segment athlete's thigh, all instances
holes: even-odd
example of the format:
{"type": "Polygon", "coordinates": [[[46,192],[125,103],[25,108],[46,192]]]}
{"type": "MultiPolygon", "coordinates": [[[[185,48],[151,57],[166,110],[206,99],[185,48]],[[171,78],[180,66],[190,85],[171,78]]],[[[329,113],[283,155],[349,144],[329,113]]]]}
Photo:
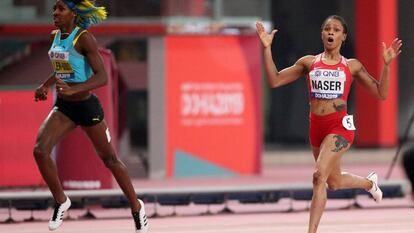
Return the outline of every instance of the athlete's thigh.
{"type": "Polygon", "coordinates": [[[114,155],[114,150],[111,144],[112,139],[109,130],[105,121],[106,120],[104,120],[99,123],[93,126],[85,126],[81,128],[86,132],[86,133],[90,139],[94,146],[99,156],[103,156],[114,155]]]}
{"type": "Polygon", "coordinates": [[[36,146],[40,147],[46,150],[51,151],[54,145],[57,143],[65,136],[76,127],[76,124],[72,121],[66,116],[58,110],[52,109],[49,114],[41,125],[38,132],[36,140],[36,146]]]}
{"type": "Polygon", "coordinates": [[[318,156],[319,158],[320,148],[318,147],[311,146],[312,151],[315,162],[316,160],[317,162],[318,156]]]}
{"type": "Polygon", "coordinates": [[[337,155],[334,155],[338,158],[336,159],[330,164],[331,168],[331,171],[329,176],[327,180],[328,183],[332,183],[331,182],[335,183],[336,181],[340,181],[342,177],[341,167],[341,163],[342,157],[344,153],[343,151],[342,153],[338,153],[337,155]]]}
{"type": "Polygon", "coordinates": [[[326,175],[336,175],[340,174],[340,162],[343,154],[348,150],[350,146],[348,142],[342,136],[334,134],[328,134],[324,139],[321,145],[320,150],[319,156],[317,160],[317,167],[328,173],[326,175]]]}

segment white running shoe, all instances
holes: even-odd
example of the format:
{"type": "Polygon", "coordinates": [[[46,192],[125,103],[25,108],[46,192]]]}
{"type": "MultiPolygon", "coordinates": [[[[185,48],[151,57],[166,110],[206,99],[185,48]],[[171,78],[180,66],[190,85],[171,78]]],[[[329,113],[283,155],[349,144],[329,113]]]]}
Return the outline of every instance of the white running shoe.
{"type": "Polygon", "coordinates": [[[375,172],[371,172],[366,178],[373,183],[371,189],[367,190],[372,196],[374,200],[378,203],[382,200],[383,193],[382,192],[378,185],[378,176],[375,172]]]}
{"type": "Polygon", "coordinates": [[[140,211],[132,214],[133,216],[136,228],[136,233],[147,233],[149,229],[149,226],[147,218],[145,211],[145,207],[144,204],[142,200],[138,199],[139,202],[141,206],[140,211]]]}
{"type": "Polygon", "coordinates": [[[71,201],[70,201],[69,197],[66,197],[66,201],[63,203],[62,204],[56,203],[55,206],[53,214],[50,220],[49,221],[48,226],[50,231],[56,230],[63,222],[63,218],[65,213],[65,211],[69,209],[71,205],[71,201]]]}

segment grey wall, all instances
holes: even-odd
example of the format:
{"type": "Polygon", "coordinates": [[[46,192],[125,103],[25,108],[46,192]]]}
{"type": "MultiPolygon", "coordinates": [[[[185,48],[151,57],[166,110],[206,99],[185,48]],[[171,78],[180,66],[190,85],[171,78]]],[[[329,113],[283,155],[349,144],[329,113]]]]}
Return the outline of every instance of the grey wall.
{"type": "Polygon", "coordinates": [[[270,5],[271,0],[254,0],[256,1],[248,0],[220,0],[222,4],[222,13],[224,17],[249,16],[254,17],[259,16],[264,19],[269,20],[270,18],[271,12],[269,11],[270,5]]]}
{"type": "Polygon", "coordinates": [[[149,174],[150,178],[162,178],[166,176],[166,164],[165,160],[166,150],[166,134],[168,129],[166,129],[165,96],[165,81],[166,83],[165,74],[166,67],[165,60],[165,39],[162,37],[151,37],[149,40],[148,74],[149,86],[148,90],[149,92],[149,148],[149,159],[150,169],[149,174]]]}

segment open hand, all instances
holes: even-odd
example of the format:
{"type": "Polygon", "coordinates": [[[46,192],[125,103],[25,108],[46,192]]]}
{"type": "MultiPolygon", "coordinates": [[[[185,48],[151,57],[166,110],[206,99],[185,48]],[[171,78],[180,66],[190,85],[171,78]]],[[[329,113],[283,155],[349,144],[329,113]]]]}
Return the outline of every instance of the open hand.
{"type": "Polygon", "coordinates": [[[396,38],[395,38],[390,46],[390,47],[387,48],[385,43],[383,42],[382,41],[383,50],[383,54],[384,64],[388,65],[391,61],[401,53],[401,51],[400,49],[402,45],[402,41],[400,39],[396,38]]]}
{"type": "Polygon", "coordinates": [[[256,30],[259,37],[261,41],[264,48],[271,46],[273,39],[277,30],[272,30],[270,34],[266,32],[262,22],[257,21],[256,24],[256,30]]]}

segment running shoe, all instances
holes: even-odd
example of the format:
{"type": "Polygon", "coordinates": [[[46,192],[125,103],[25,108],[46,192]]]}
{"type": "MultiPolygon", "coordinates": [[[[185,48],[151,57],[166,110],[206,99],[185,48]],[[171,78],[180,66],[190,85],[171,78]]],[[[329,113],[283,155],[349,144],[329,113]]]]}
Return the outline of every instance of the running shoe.
{"type": "Polygon", "coordinates": [[[145,211],[145,207],[143,201],[139,199],[138,198],[139,204],[140,202],[141,207],[139,211],[132,214],[133,216],[136,228],[136,233],[147,233],[149,228],[149,226],[147,218],[145,211]]]}
{"type": "Polygon", "coordinates": [[[378,185],[378,176],[375,172],[371,172],[366,178],[373,183],[371,189],[367,190],[372,196],[374,200],[378,203],[382,200],[383,193],[382,192],[378,185]]]}
{"type": "Polygon", "coordinates": [[[48,226],[50,231],[56,230],[63,222],[64,215],[66,211],[70,208],[71,204],[70,198],[66,197],[66,201],[65,202],[61,204],[57,203],[55,205],[53,214],[50,220],[49,221],[48,226]]]}

